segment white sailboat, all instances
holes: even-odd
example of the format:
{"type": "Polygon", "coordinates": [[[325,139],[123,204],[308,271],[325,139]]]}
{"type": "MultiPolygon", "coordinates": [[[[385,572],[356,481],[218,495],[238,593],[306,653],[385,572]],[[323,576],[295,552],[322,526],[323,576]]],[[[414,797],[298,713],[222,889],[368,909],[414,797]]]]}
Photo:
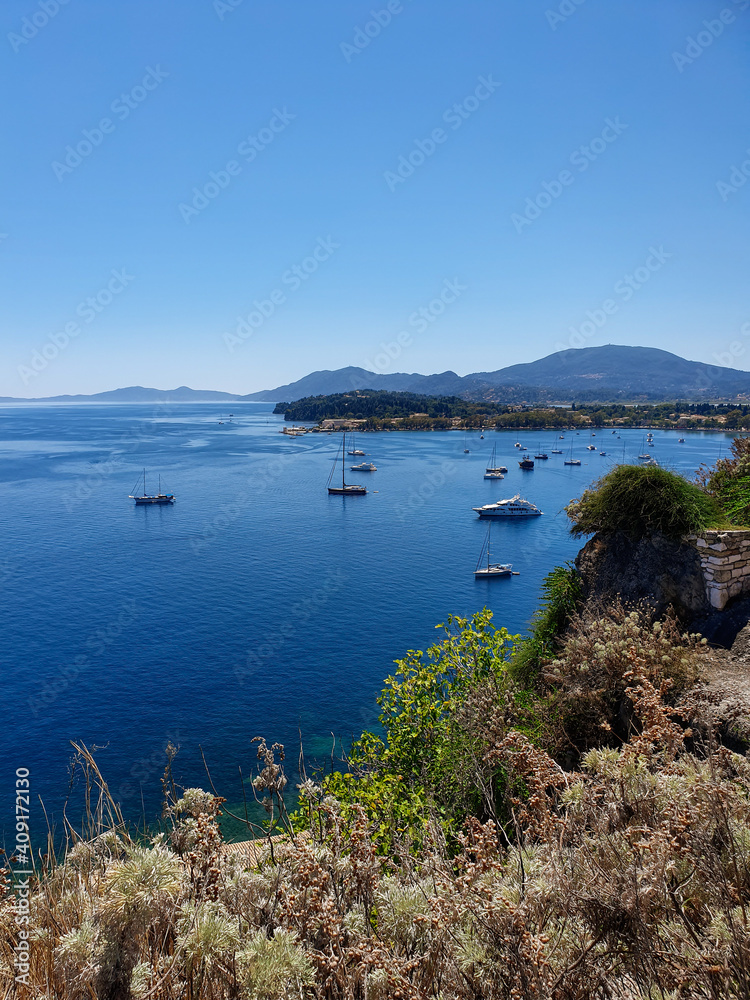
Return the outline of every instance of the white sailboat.
{"type": "Polygon", "coordinates": [[[338,462],[338,453],[328,481],[328,491],[329,495],[363,495],[367,493],[367,489],[361,485],[345,484],[345,460],[346,454],[345,431],[342,435],[342,440],[340,452],[341,456],[342,472],[341,486],[332,486],[331,484],[338,462]]]}
{"type": "Polygon", "coordinates": [[[571,444],[568,458],[564,459],[564,465],[575,466],[580,466],[582,461],[573,458],[573,446],[571,441],[571,444]]]}
{"type": "Polygon", "coordinates": [[[504,474],[508,471],[507,467],[501,465],[497,465],[496,460],[496,445],[493,445],[492,453],[488,464],[485,471],[484,478],[489,480],[494,479],[504,479],[504,474]]]}
{"type": "Polygon", "coordinates": [[[351,438],[351,447],[347,454],[350,456],[365,456],[366,453],[362,450],[355,447],[355,437],[353,432],[351,438]]]}
{"type": "Polygon", "coordinates": [[[492,521],[489,521],[487,534],[474,573],[475,578],[483,578],[505,576],[512,576],[512,564],[492,563],[491,558],[490,546],[491,538],[492,521]]]}

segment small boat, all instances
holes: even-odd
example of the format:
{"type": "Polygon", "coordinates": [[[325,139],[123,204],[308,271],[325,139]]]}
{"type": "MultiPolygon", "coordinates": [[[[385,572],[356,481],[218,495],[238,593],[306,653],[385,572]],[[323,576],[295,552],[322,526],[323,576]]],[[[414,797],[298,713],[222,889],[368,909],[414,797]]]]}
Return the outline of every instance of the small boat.
{"type": "Polygon", "coordinates": [[[475,578],[501,577],[508,577],[512,575],[512,564],[491,563],[490,548],[491,532],[492,520],[488,525],[488,532],[480,554],[474,574],[475,578]]]}
{"type": "Polygon", "coordinates": [[[346,452],[345,431],[342,436],[341,450],[342,480],[341,486],[331,486],[331,481],[335,472],[338,461],[338,454],[328,480],[328,493],[331,495],[366,495],[367,489],[361,485],[345,484],[345,458],[346,452]]]}
{"type": "Polygon", "coordinates": [[[514,445],[515,448],[520,448],[523,446],[518,442],[517,441],[514,445]]]}
{"type": "Polygon", "coordinates": [[[539,453],[535,455],[535,459],[540,460],[548,460],[548,455],[540,450],[540,452],[539,453]]]}
{"type": "Polygon", "coordinates": [[[543,512],[532,503],[517,495],[509,499],[504,499],[491,504],[486,504],[476,508],[472,508],[481,518],[504,517],[516,517],[514,518],[540,516],[543,512]]]}
{"type": "Polygon", "coordinates": [[[606,456],[606,451],[601,451],[598,453],[602,456],[606,456]]]}
{"type": "Polygon", "coordinates": [[[519,462],[519,467],[523,470],[529,471],[534,469],[534,462],[528,454],[524,454],[522,458],[519,462]]]}
{"type": "Polygon", "coordinates": [[[363,462],[356,465],[350,466],[350,471],[361,471],[372,472],[377,471],[376,466],[371,462],[363,462]]]}
{"type": "Polygon", "coordinates": [[[650,454],[646,452],[639,454],[638,457],[641,460],[650,460],[651,458],[650,454]]]}
{"type": "Polygon", "coordinates": [[[136,505],[156,504],[161,505],[172,505],[175,501],[175,495],[171,493],[162,493],[160,475],[157,494],[148,494],[146,487],[146,471],[144,468],[142,476],[137,481],[134,488],[134,493],[128,497],[134,500],[136,505]],[[142,492],[138,492],[138,487],[142,482],[142,492]]]}
{"type": "Polygon", "coordinates": [[[561,449],[555,448],[556,449],[551,449],[551,454],[561,454],[563,453],[561,449]]]}
{"type": "Polygon", "coordinates": [[[351,445],[350,450],[346,453],[350,456],[365,456],[366,453],[362,450],[355,447],[355,441],[354,434],[352,434],[351,439],[351,445]]]}
{"type": "Polygon", "coordinates": [[[559,437],[560,440],[563,440],[564,438],[564,434],[561,434],[559,437]]]}
{"type": "Polygon", "coordinates": [[[484,479],[495,478],[503,478],[503,475],[509,471],[505,466],[496,464],[496,445],[494,445],[492,451],[490,459],[485,471],[484,479]]]}
{"type": "Polygon", "coordinates": [[[573,466],[580,466],[582,461],[573,458],[572,447],[573,449],[572,442],[568,458],[564,460],[564,465],[573,466]]]}
{"type": "Polygon", "coordinates": [[[587,446],[586,445],[588,451],[594,451],[596,450],[596,446],[592,444],[591,444],[587,446]]]}
{"type": "Polygon", "coordinates": [[[678,443],[685,443],[685,439],[683,438],[679,438],[678,441],[678,443]]]}
{"type": "Polygon", "coordinates": [[[463,450],[464,454],[468,454],[471,452],[470,451],[467,446],[467,435],[465,432],[464,444],[464,448],[463,450]]]}

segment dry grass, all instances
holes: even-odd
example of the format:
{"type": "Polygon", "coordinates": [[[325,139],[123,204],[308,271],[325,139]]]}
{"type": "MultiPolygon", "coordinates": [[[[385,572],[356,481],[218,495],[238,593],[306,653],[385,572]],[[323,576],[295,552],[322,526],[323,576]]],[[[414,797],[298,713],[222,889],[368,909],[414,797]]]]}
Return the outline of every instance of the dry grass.
{"type": "MultiPolygon", "coordinates": [[[[628,707],[628,732],[618,745],[588,748],[576,770],[563,770],[547,752],[517,730],[506,731],[483,752],[490,768],[503,774],[505,822],[469,819],[450,853],[437,826],[429,830],[418,851],[405,841],[387,858],[379,857],[363,809],[343,810],[310,781],[304,789],[313,817],[308,835],[251,848],[222,843],[217,823],[222,800],[195,788],[169,800],[170,831],[142,844],[128,835],[89,754],[93,829],[72,841],[60,864],[47,860],[33,886],[30,917],[31,955],[27,990],[13,992],[12,952],[18,933],[9,893],[0,900],[0,988],[3,996],[55,997],[61,1000],[295,1000],[625,1000],[630,998],[712,1000],[750,996],[750,764],[712,739],[709,728],[699,741],[681,719],[671,683],[692,674],[695,658],[703,655],[691,637],[647,631],[644,622],[627,619],[600,658],[596,636],[574,631],[552,674],[558,685],[588,661],[601,689],[617,690],[628,707]]],[[[262,791],[284,788],[283,768],[263,744],[262,791]]]]}

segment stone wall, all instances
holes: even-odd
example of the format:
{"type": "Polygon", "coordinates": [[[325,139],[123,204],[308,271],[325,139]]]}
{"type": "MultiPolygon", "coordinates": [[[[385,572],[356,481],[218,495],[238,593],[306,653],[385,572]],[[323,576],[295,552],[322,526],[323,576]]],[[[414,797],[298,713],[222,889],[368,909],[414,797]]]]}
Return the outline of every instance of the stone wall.
{"type": "Polygon", "coordinates": [[[687,541],[696,548],[699,556],[708,601],[713,608],[721,610],[725,607],[729,600],[742,594],[750,593],[750,530],[739,530],[725,531],[711,530],[703,533],[699,536],[690,536],[687,541]]]}

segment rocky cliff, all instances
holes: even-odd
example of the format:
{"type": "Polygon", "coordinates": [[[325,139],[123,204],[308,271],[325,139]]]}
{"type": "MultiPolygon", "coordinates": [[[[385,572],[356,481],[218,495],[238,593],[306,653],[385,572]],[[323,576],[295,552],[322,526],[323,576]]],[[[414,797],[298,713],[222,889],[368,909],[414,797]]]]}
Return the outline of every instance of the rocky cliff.
{"type": "Polygon", "coordinates": [[[576,559],[576,565],[581,577],[583,595],[586,602],[600,601],[607,603],[619,596],[627,603],[643,602],[651,606],[655,615],[662,615],[671,605],[682,621],[689,621],[710,611],[701,559],[696,546],[688,541],[675,541],[658,534],[634,541],[623,532],[610,535],[596,535],[583,546],[576,559]]]}

